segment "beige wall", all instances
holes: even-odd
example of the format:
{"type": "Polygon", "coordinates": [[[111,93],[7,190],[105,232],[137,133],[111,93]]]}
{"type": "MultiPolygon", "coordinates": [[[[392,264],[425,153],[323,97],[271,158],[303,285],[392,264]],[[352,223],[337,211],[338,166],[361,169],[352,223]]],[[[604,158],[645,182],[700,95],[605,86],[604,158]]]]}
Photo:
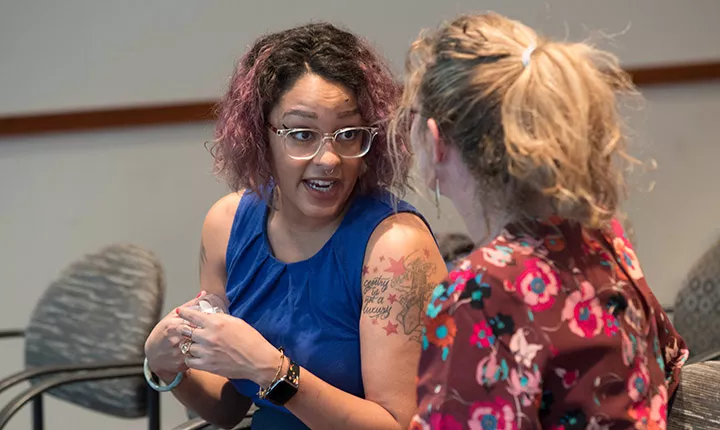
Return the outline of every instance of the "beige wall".
{"type": "MultiPolygon", "coordinates": [[[[458,11],[477,9],[478,2],[467,0],[452,2],[385,1],[343,2],[326,0],[249,2],[169,0],[120,2],[79,0],[18,2],[0,0],[0,113],[215,97],[222,91],[237,54],[260,32],[317,17],[342,22],[381,45],[398,69],[406,46],[420,28],[458,11]]],[[[164,262],[168,281],[166,310],[196,292],[198,232],[206,209],[226,189],[210,176],[210,159],[202,144],[210,137],[211,123],[0,140],[0,279],[4,299],[0,327],[23,326],[40,295],[55,275],[75,257],[113,241],[133,241],[155,251],[164,262]]],[[[653,193],[634,193],[627,207],[637,231],[639,253],[652,286],[663,303],[670,303],[687,268],[720,234],[720,181],[715,164],[720,157],[715,118],[720,117],[720,83],[647,90],[647,109],[632,115],[632,124],[638,134],[642,158],[656,158],[660,169],[642,178],[641,184],[656,183],[653,193]]],[[[614,48],[628,65],[720,57],[720,35],[714,19],[720,15],[720,1],[704,0],[680,3],[675,0],[615,0],[602,2],[493,0],[480,3],[484,7],[513,15],[553,35],[564,37],[567,27],[572,38],[584,38],[594,29],[616,34],[632,23],[628,33],[615,39],[614,48]]],[[[47,418],[51,428],[145,429],[145,421],[123,421],[102,417],[49,400],[47,418]]],[[[463,230],[452,210],[443,201],[444,218],[437,221],[432,203],[420,202],[437,231],[463,230]]],[[[21,368],[21,343],[9,343],[0,358],[5,373],[21,368]]],[[[181,407],[165,395],[164,429],[183,420],[181,407]]],[[[29,414],[25,412],[14,419],[10,429],[29,429],[29,414]]]]}

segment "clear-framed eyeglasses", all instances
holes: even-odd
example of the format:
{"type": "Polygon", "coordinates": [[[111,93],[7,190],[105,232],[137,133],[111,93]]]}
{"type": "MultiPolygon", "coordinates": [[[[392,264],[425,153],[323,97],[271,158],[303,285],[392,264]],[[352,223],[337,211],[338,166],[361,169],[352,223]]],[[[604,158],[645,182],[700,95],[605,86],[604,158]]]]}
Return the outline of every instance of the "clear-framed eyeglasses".
{"type": "Polygon", "coordinates": [[[351,159],[363,157],[370,151],[371,145],[379,130],[375,127],[348,127],[337,130],[332,133],[324,133],[319,130],[307,128],[287,128],[279,129],[269,124],[270,130],[278,136],[282,138],[287,155],[292,159],[301,160],[309,160],[317,156],[327,139],[330,139],[335,152],[343,158],[351,159]]]}

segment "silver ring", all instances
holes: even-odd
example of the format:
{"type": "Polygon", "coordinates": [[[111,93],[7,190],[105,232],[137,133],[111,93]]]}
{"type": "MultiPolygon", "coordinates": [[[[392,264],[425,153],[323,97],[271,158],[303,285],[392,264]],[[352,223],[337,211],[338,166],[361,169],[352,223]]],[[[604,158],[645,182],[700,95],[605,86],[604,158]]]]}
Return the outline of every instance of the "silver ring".
{"type": "Polygon", "coordinates": [[[193,357],[190,353],[190,347],[192,346],[193,342],[191,339],[187,339],[182,341],[179,345],[180,350],[183,355],[193,357]]]}
{"type": "Polygon", "coordinates": [[[324,169],[325,173],[328,175],[332,175],[336,169],[337,166],[334,167],[330,169],[324,169]]]}

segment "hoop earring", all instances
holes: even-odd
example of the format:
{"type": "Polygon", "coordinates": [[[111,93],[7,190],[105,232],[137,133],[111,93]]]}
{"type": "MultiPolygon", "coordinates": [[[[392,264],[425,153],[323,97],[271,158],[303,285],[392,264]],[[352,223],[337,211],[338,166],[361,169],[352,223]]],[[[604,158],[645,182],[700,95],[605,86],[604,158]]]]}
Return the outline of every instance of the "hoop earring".
{"type": "Polygon", "coordinates": [[[440,190],[439,179],[436,178],[435,185],[435,202],[437,214],[437,218],[439,219],[441,218],[440,205],[440,190]]]}

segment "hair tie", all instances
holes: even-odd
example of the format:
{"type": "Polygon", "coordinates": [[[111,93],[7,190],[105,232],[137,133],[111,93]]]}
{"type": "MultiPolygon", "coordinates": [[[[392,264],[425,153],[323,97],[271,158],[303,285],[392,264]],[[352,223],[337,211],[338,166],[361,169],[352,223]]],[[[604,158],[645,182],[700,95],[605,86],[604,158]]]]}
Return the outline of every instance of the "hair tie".
{"type": "Polygon", "coordinates": [[[532,43],[525,49],[523,53],[521,58],[523,66],[526,67],[529,65],[532,53],[533,53],[536,48],[536,44],[532,43]]]}

